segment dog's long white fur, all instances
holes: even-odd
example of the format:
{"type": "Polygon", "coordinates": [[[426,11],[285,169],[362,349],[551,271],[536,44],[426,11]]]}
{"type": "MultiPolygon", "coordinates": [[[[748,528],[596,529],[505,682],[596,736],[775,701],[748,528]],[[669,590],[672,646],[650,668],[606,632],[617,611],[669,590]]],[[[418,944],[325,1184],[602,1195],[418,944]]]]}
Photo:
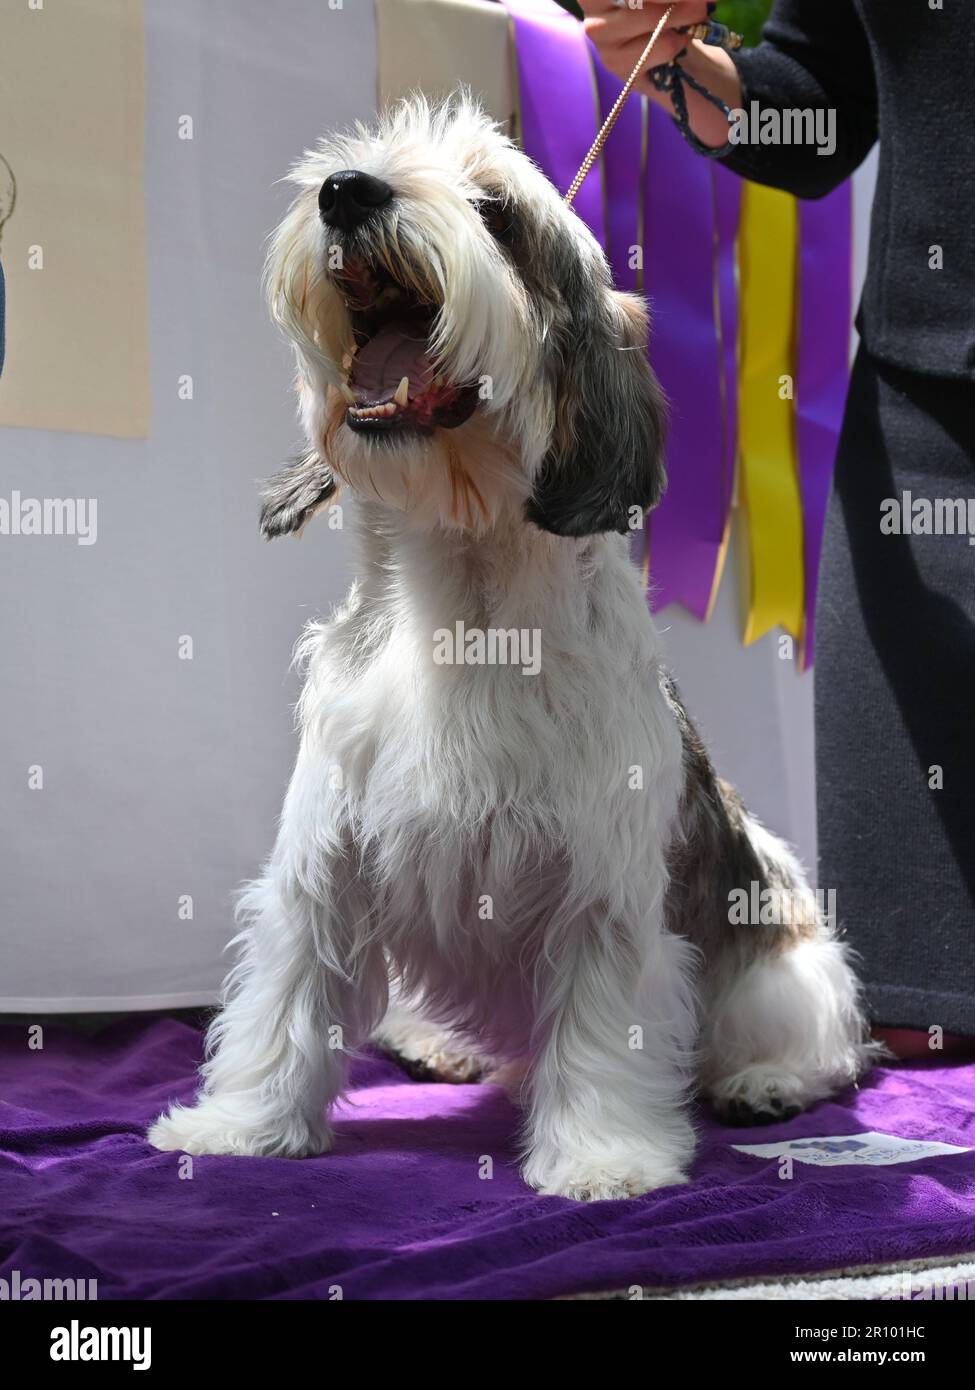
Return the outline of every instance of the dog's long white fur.
{"type": "MultiPolygon", "coordinates": [[[[695,1140],[685,1106],[699,1075],[713,1094],[754,1102],[777,1094],[800,1105],[853,1078],[866,1060],[855,983],[842,947],[822,923],[795,950],[771,951],[708,987],[696,945],[665,927],[669,847],[677,831],[684,777],[681,735],[663,689],[657,636],[622,535],[552,536],[525,522],[521,509],[554,430],[558,403],[541,366],[546,336],[561,310],[532,300],[470,210],[486,185],[507,190],[538,219],[558,223],[599,278],[607,276],[599,249],[538,172],[469,104],[433,113],[420,100],[399,108],[381,128],[323,144],[298,167],[299,196],[271,251],[271,300],[296,346],[302,416],[311,446],[332,439],[332,465],[353,486],[345,504],[360,541],[359,577],[342,609],[304,632],[300,748],[270,864],[240,897],[239,958],[211,1033],[202,1091],[192,1109],[174,1105],[149,1133],[158,1148],[297,1157],[329,1148],[328,1107],[344,1087],[347,1055],[383,1025],[391,967],[397,999],[384,1036],[414,1060],[465,1056],[474,1051],[524,1076],[524,1176],[538,1191],[583,1197],[622,1196],[685,1179],[695,1140]],[[438,348],[457,379],[490,375],[494,395],[453,438],[405,445],[394,458],[345,430],[336,385],[347,332],[346,311],[327,278],[315,195],[324,176],[337,167],[362,167],[394,184],[402,208],[397,245],[424,261],[442,304],[438,348]],[[514,665],[436,665],[432,634],[461,620],[468,628],[541,629],[543,662],[536,678],[514,665]],[[460,451],[486,505],[476,518],[459,514],[449,489],[448,449],[460,451]]],[[[763,854],[789,856],[779,841],[749,821],[763,854]]]]}

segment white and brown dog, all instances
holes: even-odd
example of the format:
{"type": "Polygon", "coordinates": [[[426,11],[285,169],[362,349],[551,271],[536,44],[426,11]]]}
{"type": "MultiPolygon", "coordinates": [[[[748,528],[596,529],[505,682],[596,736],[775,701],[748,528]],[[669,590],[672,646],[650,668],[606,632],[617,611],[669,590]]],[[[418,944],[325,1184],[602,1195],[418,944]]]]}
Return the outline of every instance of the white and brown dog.
{"type": "Polygon", "coordinates": [[[294,169],[299,195],[273,239],[267,272],[272,313],[294,341],[306,451],[264,491],[265,535],[295,533],[345,483],[361,544],[361,572],[342,609],[304,632],[300,750],[268,870],[242,893],[242,950],[211,1031],[201,1093],[191,1109],[174,1105],[149,1131],[156,1147],[202,1153],[303,1156],[329,1149],[328,1107],[343,1089],[348,1052],[373,1035],[412,1064],[457,1079],[497,1068],[525,1103],[523,1176],[538,1191],[592,1199],[624,1196],[684,1180],[695,1149],[686,1101],[698,1089],[729,1119],[780,1119],[856,1078],[872,1056],[846,951],[822,917],[790,849],[758,824],[715,774],[666,672],[625,534],[662,493],[663,400],[646,358],[647,313],[641,299],[614,291],[601,248],[536,167],[466,99],[435,109],[416,98],[396,107],[378,126],[324,141],[294,169]],[[729,895],[756,884],[779,924],[732,925],[729,895]],[[516,650],[538,633],[540,660],[516,650]]]}

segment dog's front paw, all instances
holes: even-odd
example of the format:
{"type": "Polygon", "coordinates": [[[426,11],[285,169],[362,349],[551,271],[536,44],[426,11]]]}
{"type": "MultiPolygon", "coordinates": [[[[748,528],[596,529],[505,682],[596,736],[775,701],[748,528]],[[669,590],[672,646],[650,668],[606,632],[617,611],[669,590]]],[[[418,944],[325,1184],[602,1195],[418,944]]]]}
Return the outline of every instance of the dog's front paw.
{"type": "Polygon", "coordinates": [[[328,1151],[331,1146],[331,1134],[324,1122],[319,1126],[311,1126],[302,1117],[290,1116],[283,1121],[235,1110],[225,1102],[206,1097],[191,1109],[175,1104],[150,1127],[147,1133],[148,1142],[159,1150],[184,1152],[192,1155],[221,1154],[292,1158],[317,1155],[328,1151]]]}
{"type": "Polygon", "coordinates": [[[336,491],[334,476],[330,467],[320,458],[314,449],[298,456],[276,474],[265,484],[261,494],[260,531],[266,540],[288,534],[299,533],[314,514],[336,491]]]}
{"type": "Polygon", "coordinates": [[[523,1170],[524,1179],[541,1194],[560,1196],[584,1202],[625,1199],[656,1189],[685,1183],[689,1179],[677,1161],[666,1157],[643,1152],[630,1155],[616,1154],[600,1156],[595,1154],[560,1159],[554,1163],[541,1162],[534,1156],[529,1158],[523,1170]]]}

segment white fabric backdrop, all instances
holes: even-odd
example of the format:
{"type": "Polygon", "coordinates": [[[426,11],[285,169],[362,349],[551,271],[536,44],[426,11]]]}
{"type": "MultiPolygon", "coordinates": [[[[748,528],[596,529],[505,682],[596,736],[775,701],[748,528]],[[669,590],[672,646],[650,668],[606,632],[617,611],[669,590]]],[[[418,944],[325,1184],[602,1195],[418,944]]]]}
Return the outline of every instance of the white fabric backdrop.
{"type": "MultiPolygon", "coordinates": [[[[277,181],[294,157],[325,128],[370,113],[376,98],[374,7],[365,0],[347,0],[340,11],[324,0],[146,0],[147,93],[146,166],[153,418],[148,441],[131,441],[27,430],[0,430],[0,495],[97,497],[98,543],[80,548],[70,536],[0,538],[0,641],[4,659],[0,701],[0,1012],[171,1007],[211,1002],[222,975],[234,886],[254,872],[268,850],[294,753],[290,652],[303,620],[341,598],[352,571],[343,534],[312,526],[303,541],[266,546],[257,538],[255,486],[296,443],[287,350],[267,324],[259,290],[263,240],[288,200],[277,181]],[[194,377],[194,400],[180,401],[176,381],[187,372],[194,377]],[[194,141],[177,140],[178,117],[194,115],[194,141]],[[43,789],[29,789],[28,768],[43,768],[43,789]],[[193,660],[178,659],[183,636],[193,640],[193,660]],[[193,897],[192,920],[179,916],[184,894],[193,897]]],[[[666,641],[685,695],[709,737],[723,772],[736,780],[756,811],[814,856],[811,681],[777,658],[774,637],[742,650],[732,562],[713,622],[706,629],[677,611],[663,615],[666,641]]],[[[8,352],[16,351],[16,326],[8,322],[8,352]]]]}
{"type": "MultiPolygon", "coordinates": [[[[23,430],[0,431],[0,495],[96,497],[98,543],[84,548],[67,536],[0,538],[1,650],[0,705],[0,1010],[182,1006],[211,999],[223,970],[233,887],[256,869],[268,850],[293,757],[291,649],[303,619],[338,598],[350,573],[345,538],[321,527],[301,543],[263,544],[257,534],[256,486],[297,444],[288,349],[268,325],[259,287],[264,240],[291,196],[278,181],[301,150],[328,126],[371,113],[375,103],[375,40],[372,4],[350,0],[338,11],[322,0],[146,0],[146,178],[153,417],[148,441],[131,441],[23,430]],[[178,377],[193,374],[194,400],[178,400],[178,377]],[[194,117],[194,140],[177,139],[179,116],[194,117]],[[44,790],[28,790],[28,767],[43,767],[44,790]],[[193,638],[193,661],[178,660],[180,636],[193,638]],[[179,898],[193,897],[193,920],[179,920],[179,898]]],[[[8,357],[16,352],[16,324],[8,320],[8,357]]]]}

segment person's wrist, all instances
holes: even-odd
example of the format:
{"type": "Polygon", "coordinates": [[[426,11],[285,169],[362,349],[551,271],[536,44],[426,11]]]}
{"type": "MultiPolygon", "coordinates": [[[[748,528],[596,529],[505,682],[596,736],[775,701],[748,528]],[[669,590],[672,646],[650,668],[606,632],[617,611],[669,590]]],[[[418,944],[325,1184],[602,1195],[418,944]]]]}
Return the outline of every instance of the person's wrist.
{"type": "MultiPolygon", "coordinates": [[[[734,109],[740,106],[742,99],[742,85],[735,63],[727,52],[704,46],[694,42],[678,58],[680,68],[728,108],[734,109]]],[[[689,128],[694,142],[708,150],[721,150],[727,145],[729,136],[728,120],[724,112],[686,83],[684,88],[689,128]]],[[[669,93],[658,88],[648,73],[641,82],[643,91],[674,116],[674,105],[669,93]]]]}
{"type": "Polygon", "coordinates": [[[743,96],[742,81],[732,55],[721,49],[706,47],[695,41],[680,61],[684,69],[728,108],[735,109],[741,107],[743,96]]]}

